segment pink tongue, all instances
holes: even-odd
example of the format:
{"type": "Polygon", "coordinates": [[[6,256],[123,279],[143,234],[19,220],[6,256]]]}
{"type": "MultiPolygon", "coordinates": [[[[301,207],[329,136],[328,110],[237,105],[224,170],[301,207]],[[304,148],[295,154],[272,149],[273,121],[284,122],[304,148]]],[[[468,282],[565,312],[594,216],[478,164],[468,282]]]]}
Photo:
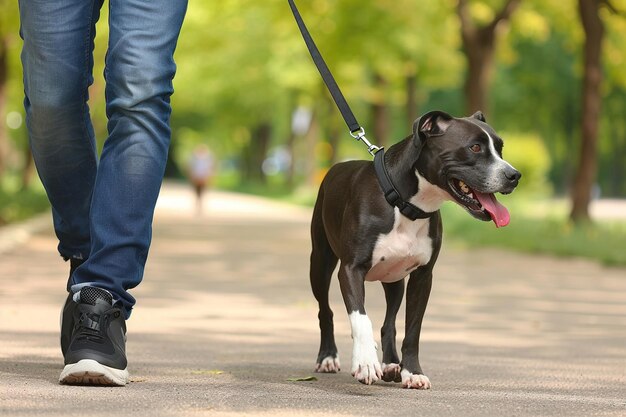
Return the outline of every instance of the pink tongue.
{"type": "Polygon", "coordinates": [[[474,191],[474,194],[480,202],[483,207],[490,215],[496,226],[497,227],[503,227],[508,225],[510,221],[510,215],[507,209],[501,204],[497,200],[494,194],[485,194],[474,191]]]}

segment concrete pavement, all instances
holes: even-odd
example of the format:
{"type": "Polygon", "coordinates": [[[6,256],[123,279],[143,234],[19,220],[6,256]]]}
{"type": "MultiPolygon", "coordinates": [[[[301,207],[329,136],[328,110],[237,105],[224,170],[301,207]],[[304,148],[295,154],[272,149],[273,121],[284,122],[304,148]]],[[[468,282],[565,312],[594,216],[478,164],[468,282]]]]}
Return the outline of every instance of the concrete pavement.
{"type": "MultiPolygon", "coordinates": [[[[124,388],[70,387],[56,383],[63,363],[58,344],[58,322],[68,268],[55,253],[56,241],[48,224],[0,251],[0,416],[136,415],[141,416],[332,415],[525,416],[626,416],[626,270],[603,268],[591,262],[515,254],[496,250],[461,251],[445,244],[435,271],[435,282],[423,329],[420,360],[434,387],[429,391],[409,391],[387,382],[364,387],[350,377],[350,329],[335,279],[331,290],[342,369],[336,376],[312,373],[318,346],[317,309],[308,286],[309,210],[247,196],[215,192],[208,196],[205,215],[196,217],[191,191],[182,185],[165,185],[157,208],[152,248],[143,284],[132,292],[139,301],[129,323],[128,353],[132,382],[124,388]],[[289,378],[316,376],[318,381],[292,383],[289,378]]],[[[376,330],[383,324],[384,304],[380,285],[368,284],[366,305],[376,330]]],[[[399,340],[402,336],[403,319],[399,319],[399,340]]]]}

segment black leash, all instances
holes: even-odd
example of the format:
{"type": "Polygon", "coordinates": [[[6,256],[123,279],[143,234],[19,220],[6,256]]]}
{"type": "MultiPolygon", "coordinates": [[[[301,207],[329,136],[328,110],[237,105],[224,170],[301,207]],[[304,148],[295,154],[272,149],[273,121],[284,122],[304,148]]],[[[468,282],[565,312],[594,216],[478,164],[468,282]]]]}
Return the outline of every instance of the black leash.
{"type": "Polygon", "coordinates": [[[393,184],[390,178],[384,162],[384,149],[370,143],[365,136],[365,130],[358,122],[324,60],[309,32],[293,0],[288,0],[290,6],[295,19],[306,45],[315,64],[333,99],[350,131],[350,135],[359,141],[362,141],[367,147],[368,152],[374,157],[374,165],[376,174],[380,185],[383,190],[386,201],[391,205],[398,208],[403,215],[412,220],[427,218],[435,214],[425,212],[414,205],[404,200],[393,184]]]}
{"type": "Polygon", "coordinates": [[[314,62],[333,99],[336,105],[340,111],[350,131],[350,134],[357,140],[361,141],[368,147],[368,151],[373,157],[381,148],[371,144],[366,138],[364,129],[358,122],[337,84],[333,76],[320,53],[305,24],[293,0],[288,0],[290,6],[297,24],[307,47],[314,62]]]}

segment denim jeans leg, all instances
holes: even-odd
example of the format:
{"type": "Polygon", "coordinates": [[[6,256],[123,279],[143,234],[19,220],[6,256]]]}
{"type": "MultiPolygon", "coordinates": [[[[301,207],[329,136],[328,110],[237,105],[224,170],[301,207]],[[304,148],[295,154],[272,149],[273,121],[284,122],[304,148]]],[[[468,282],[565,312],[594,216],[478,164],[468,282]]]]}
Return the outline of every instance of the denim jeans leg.
{"type": "Polygon", "coordinates": [[[169,123],[171,111],[170,97],[173,92],[172,82],[176,69],[173,56],[187,6],[187,0],[109,0],[109,21],[110,35],[105,70],[108,129],[109,135],[104,145],[96,178],[91,209],[91,253],[88,259],[73,275],[73,284],[97,283],[99,287],[109,290],[123,306],[128,316],[136,300],[126,291],[140,284],[150,244],[154,209],[163,177],[171,135],[169,123]]]}
{"type": "Polygon", "coordinates": [[[85,259],[90,251],[89,216],[92,192],[96,176],[97,164],[95,141],[88,108],[88,88],[92,83],[93,53],[93,41],[95,34],[95,24],[99,16],[102,0],[64,0],[52,1],[20,0],[20,34],[23,39],[22,60],[24,72],[24,81],[26,120],[30,143],[37,170],[52,206],[55,232],[59,240],[59,252],[65,258],[85,259]]]}

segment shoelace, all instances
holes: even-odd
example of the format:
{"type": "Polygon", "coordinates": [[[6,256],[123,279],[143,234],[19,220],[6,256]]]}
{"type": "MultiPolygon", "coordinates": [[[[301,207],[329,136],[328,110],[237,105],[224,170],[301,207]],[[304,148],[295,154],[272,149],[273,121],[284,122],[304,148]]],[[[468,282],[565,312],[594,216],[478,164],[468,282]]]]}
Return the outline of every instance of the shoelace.
{"type": "Polygon", "coordinates": [[[108,319],[108,315],[105,315],[103,319],[99,314],[89,313],[82,312],[75,326],[76,338],[78,340],[86,340],[101,343],[104,338],[102,334],[102,329],[106,327],[106,322],[108,319]],[[101,326],[101,321],[103,321],[104,326],[101,326]]]}

